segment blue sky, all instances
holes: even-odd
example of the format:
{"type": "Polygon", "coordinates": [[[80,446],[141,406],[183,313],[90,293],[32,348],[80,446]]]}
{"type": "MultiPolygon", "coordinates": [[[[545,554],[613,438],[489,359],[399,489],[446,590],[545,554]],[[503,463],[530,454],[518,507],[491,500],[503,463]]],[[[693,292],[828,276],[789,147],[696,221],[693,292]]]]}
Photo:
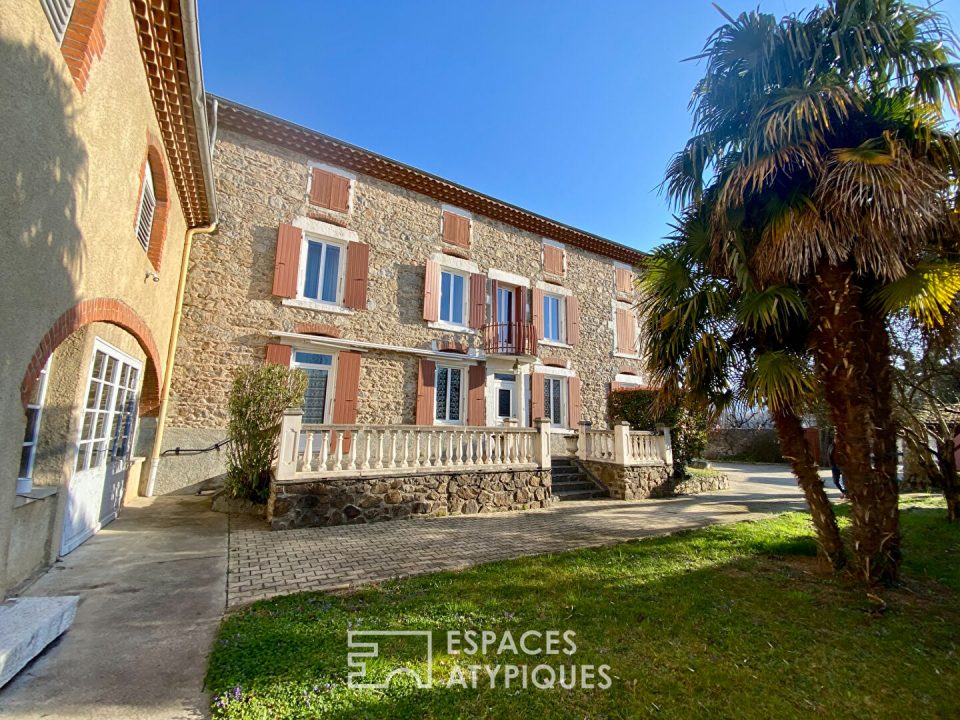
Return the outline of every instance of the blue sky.
{"type": "MultiPolygon", "coordinates": [[[[206,89],[342,139],[579,228],[643,250],[656,246],[667,232],[672,210],[656,189],[670,156],[684,144],[690,129],[687,101],[703,67],[683,59],[699,52],[708,34],[723,20],[707,0],[605,0],[375,1],[282,0],[273,4],[243,0],[199,0],[206,89]]],[[[779,14],[814,5],[783,0],[725,0],[720,3],[731,15],[755,6],[779,14]]],[[[960,25],[960,0],[944,0],[940,8],[960,25]]]]}

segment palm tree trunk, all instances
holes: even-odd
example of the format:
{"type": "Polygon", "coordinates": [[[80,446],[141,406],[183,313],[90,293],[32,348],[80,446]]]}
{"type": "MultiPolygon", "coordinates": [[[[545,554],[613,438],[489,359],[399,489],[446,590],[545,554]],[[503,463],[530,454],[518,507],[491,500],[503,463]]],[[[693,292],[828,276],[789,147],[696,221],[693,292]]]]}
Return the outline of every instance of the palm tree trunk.
{"type": "Polygon", "coordinates": [[[896,527],[898,515],[890,510],[891,497],[887,483],[880,481],[871,461],[873,405],[871,399],[873,384],[865,356],[867,335],[860,307],[860,293],[849,268],[822,263],[810,287],[811,318],[813,327],[812,340],[817,369],[836,430],[836,457],[845,477],[852,504],[852,539],[857,574],[867,583],[892,583],[897,579],[899,568],[899,533],[895,530],[891,533],[891,524],[896,527]]]}
{"type": "Polygon", "coordinates": [[[816,531],[820,551],[837,571],[842,570],[846,563],[846,556],[833,507],[825,491],[823,481],[819,475],[818,465],[805,439],[800,417],[790,408],[781,408],[773,411],[773,421],[785,456],[789,460],[810,509],[816,531]]]}
{"type": "Polygon", "coordinates": [[[938,442],[938,463],[941,486],[947,505],[947,519],[951,522],[957,522],[960,511],[960,483],[957,476],[956,451],[955,435],[951,437],[940,438],[938,442]]]}

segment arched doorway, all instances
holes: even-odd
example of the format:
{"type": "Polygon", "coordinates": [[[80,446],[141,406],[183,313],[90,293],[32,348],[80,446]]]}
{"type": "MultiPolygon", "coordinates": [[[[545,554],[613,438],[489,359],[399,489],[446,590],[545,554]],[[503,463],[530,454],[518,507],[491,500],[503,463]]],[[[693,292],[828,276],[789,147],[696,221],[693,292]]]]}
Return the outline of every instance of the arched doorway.
{"type": "Polygon", "coordinates": [[[131,461],[138,417],[156,411],[159,397],[159,361],[154,340],[146,324],[129,306],[115,299],[96,299],[82,302],[62,315],[39,344],[21,384],[22,399],[37,397],[35,367],[47,368],[47,390],[43,425],[47,462],[46,484],[58,483],[63,497],[59,554],[66,555],[118,515],[131,461]]]}

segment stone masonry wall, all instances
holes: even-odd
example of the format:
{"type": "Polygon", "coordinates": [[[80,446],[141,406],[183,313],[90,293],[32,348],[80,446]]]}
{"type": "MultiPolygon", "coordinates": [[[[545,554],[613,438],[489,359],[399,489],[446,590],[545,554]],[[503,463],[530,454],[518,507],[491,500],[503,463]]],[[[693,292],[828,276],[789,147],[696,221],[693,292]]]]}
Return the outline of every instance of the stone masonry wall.
{"type": "Polygon", "coordinates": [[[651,498],[668,497],[674,494],[675,486],[670,469],[667,465],[634,466],[624,467],[609,463],[579,460],[588,471],[607,488],[612,498],[622,500],[637,500],[651,498]]]}
{"type": "Polygon", "coordinates": [[[550,470],[507,470],[477,473],[424,474],[395,477],[317,479],[304,482],[274,483],[268,508],[268,519],[275,530],[363,523],[406,518],[413,516],[486,513],[547,507],[554,502],[551,490],[550,470]]]}

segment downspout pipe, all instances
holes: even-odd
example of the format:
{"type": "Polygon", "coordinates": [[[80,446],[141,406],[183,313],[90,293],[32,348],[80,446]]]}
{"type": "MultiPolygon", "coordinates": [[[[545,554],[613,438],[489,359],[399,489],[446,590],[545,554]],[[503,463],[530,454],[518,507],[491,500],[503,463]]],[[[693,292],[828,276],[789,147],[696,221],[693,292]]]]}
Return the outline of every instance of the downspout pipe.
{"type": "MultiPolygon", "coordinates": [[[[150,498],[154,493],[168,411],[169,398],[179,334],[185,290],[193,240],[196,235],[214,233],[218,226],[218,212],[212,162],[212,149],[215,139],[208,124],[200,51],[196,0],[188,0],[181,4],[181,18],[187,66],[190,82],[192,106],[197,135],[205,188],[208,201],[210,223],[204,226],[190,228],[186,232],[183,246],[175,305],[164,370],[157,426],[151,454],[146,482],[141,481],[140,494],[150,498]]],[[[214,117],[213,128],[217,124],[214,117]]]]}

